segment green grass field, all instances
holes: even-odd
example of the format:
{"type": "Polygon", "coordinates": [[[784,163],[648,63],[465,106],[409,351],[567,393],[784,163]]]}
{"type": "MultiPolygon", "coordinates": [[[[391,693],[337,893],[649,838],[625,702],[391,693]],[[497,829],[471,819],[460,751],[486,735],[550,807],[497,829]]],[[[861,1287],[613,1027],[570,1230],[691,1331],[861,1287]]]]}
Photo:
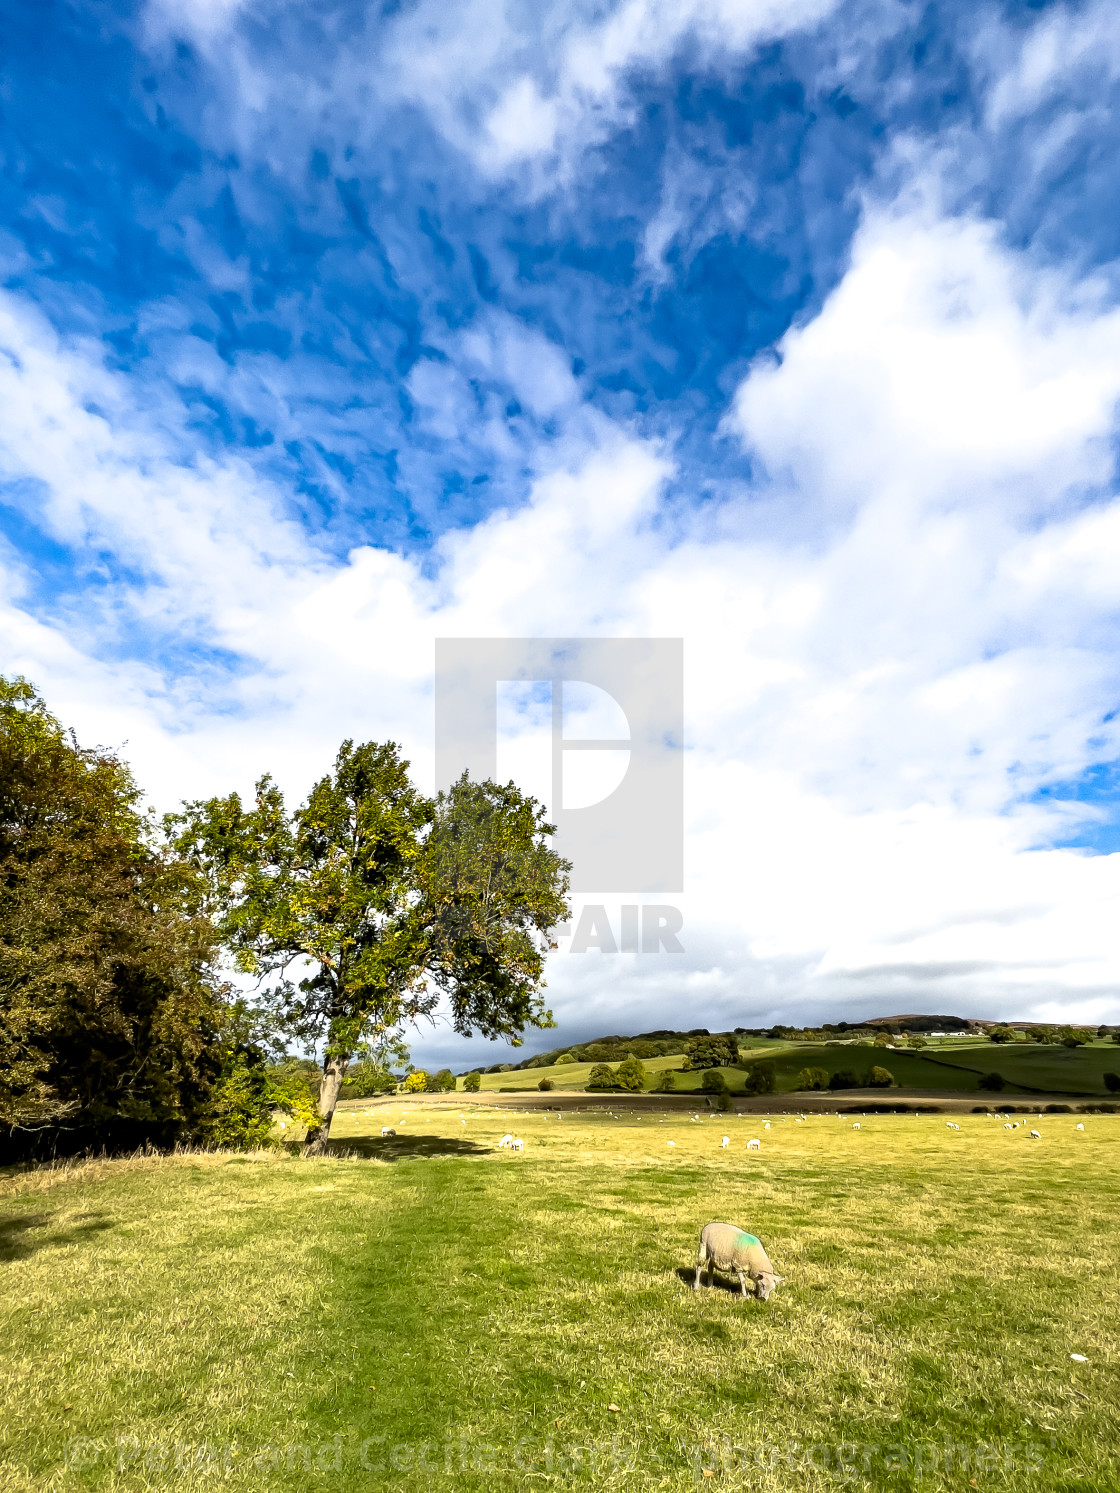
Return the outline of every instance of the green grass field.
{"type": "Polygon", "coordinates": [[[941,1062],[1000,1073],[1009,1081],[1038,1091],[1101,1094],[1106,1092],[1102,1076],[1107,1072],[1120,1073],[1120,1047],[1110,1042],[1097,1042],[1076,1050],[1054,1045],[980,1043],[936,1055],[941,1062]]]}
{"type": "MultiPolygon", "coordinates": [[[[942,1039],[924,1050],[878,1049],[858,1044],[833,1046],[760,1040],[743,1049],[743,1057],[774,1059],[778,1092],[794,1092],[797,1076],[805,1067],[820,1067],[830,1073],[849,1068],[861,1076],[874,1064],[889,1070],[900,1087],[927,1090],[977,1092],[981,1075],[997,1071],[1006,1079],[1008,1096],[1037,1092],[1108,1097],[1103,1074],[1120,1071],[1120,1047],[1106,1040],[1073,1050],[1058,1046],[1019,1043],[999,1045],[977,1037],[942,1039]]],[[[557,1092],[584,1091],[594,1063],[572,1063],[482,1076],[482,1092],[535,1092],[543,1077],[552,1081],[557,1092]]],[[[649,1089],[665,1069],[676,1070],[676,1090],[681,1093],[700,1092],[703,1072],[680,1072],[683,1055],[645,1059],[649,1089]]],[[[743,1090],[744,1072],[726,1067],[721,1070],[732,1092],[743,1090]]]]}
{"type": "Polygon", "coordinates": [[[629,1117],[620,1097],[617,1116],[522,1113],[397,1104],[338,1116],[338,1139],[361,1159],[213,1156],[91,1164],[68,1173],[9,1175],[0,1185],[5,1401],[0,1483],[5,1490],[321,1490],[392,1487],[681,1489],[702,1484],[769,1490],[860,1488],[1105,1490],[1120,1487],[1117,1441],[1120,1281],[1120,1116],[1047,1117],[1040,1143],[977,1115],[952,1132],[938,1116],[796,1119],[629,1117]],[[715,1216],[758,1232],[787,1281],[768,1304],[739,1299],[725,1284],[695,1296],[689,1287],[698,1229],[715,1216]],[[525,1137],[523,1154],[494,1149],[506,1129],[525,1137]]]}
{"type": "MultiPolygon", "coordinates": [[[[479,1086],[483,1092],[527,1092],[536,1090],[543,1077],[553,1081],[558,1092],[584,1091],[595,1063],[582,1062],[482,1075],[479,1086]]],[[[677,1073],[677,1087],[681,1092],[699,1091],[703,1072],[681,1072],[682,1054],[643,1059],[643,1064],[650,1076],[649,1087],[656,1081],[657,1076],[667,1069],[677,1073]]],[[[748,1057],[773,1057],[790,1051],[790,1043],[762,1040],[740,1050],[748,1057]]],[[[733,1085],[742,1087],[743,1075],[736,1070],[724,1069],[733,1085]]]]}

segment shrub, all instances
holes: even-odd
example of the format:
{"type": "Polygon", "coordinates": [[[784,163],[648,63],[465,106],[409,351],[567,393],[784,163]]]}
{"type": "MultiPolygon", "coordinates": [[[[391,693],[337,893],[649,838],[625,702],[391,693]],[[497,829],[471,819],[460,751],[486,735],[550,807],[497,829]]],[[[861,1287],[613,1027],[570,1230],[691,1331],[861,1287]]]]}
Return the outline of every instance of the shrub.
{"type": "Polygon", "coordinates": [[[914,1049],[921,1049],[926,1047],[928,1043],[926,1038],[918,1034],[911,1034],[907,1040],[907,1045],[914,1049]]]}
{"type": "Polygon", "coordinates": [[[427,1086],[429,1075],[423,1070],[416,1070],[407,1077],[403,1086],[406,1093],[416,1093],[424,1091],[427,1086]]]}
{"type": "Polygon", "coordinates": [[[893,1074],[884,1067],[876,1065],[870,1068],[865,1078],[865,1086],[878,1087],[891,1087],[895,1081],[893,1074]]]}
{"type": "Polygon", "coordinates": [[[1002,1074],[993,1071],[985,1074],[978,1080],[978,1088],[987,1091],[997,1092],[1003,1090],[1006,1084],[1006,1080],[1002,1074]]]}
{"type": "Polygon", "coordinates": [[[776,1069],[773,1060],[764,1060],[752,1063],[745,1070],[744,1094],[749,1095],[758,1095],[775,1092],[776,1086],[776,1069]]]}
{"type": "Polygon", "coordinates": [[[718,1094],[715,1099],[715,1107],[717,1111],[724,1112],[732,1110],[732,1100],[729,1092],[725,1091],[718,1094]]]}
{"type": "Polygon", "coordinates": [[[886,1047],[893,1044],[893,1038],[888,1032],[879,1032],[874,1039],[874,1046],[879,1047],[886,1047]]]}
{"type": "Polygon", "coordinates": [[[1107,1090],[1111,1093],[1120,1093],[1120,1074],[1109,1072],[1103,1075],[1104,1084],[1107,1090]]]}
{"type": "Polygon", "coordinates": [[[702,1092],[712,1094],[727,1093],[727,1082],[722,1072],[717,1067],[705,1071],[702,1078],[701,1087],[702,1092]]]}
{"type": "Polygon", "coordinates": [[[676,1075],[674,1070],[664,1070],[658,1077],[655,1087],[655,1092],[674,1092],[676,1089],[676,1075]]]}
{"type": "Polygon", "coordinates": [[[437,1093],[455,1090],[455,1078],[449,1069],[445,1068],[427,1077],[425,1088],[426,1092],[437,1093]]]}
{"type": "Polygon", "coordinates": [[[1016,1041],[1016,1034],[1014,1030],[1006,1026],[998,1026],[990,1029],[988,1035],[990,1041],[994,1043],[1001,1044],[1016,1041]]]}
{"type": "Polygon", "coordinates": [[[238,1052],[232,1055],[225,1071],[211,1093],[211,1108],[204,1134],[207,1144],[234,1149],[255,1149],[269,1145],[275,1109],[282,1108],[289,1112],[267,1068],[253,1053],[238,1052]]]}
{"type": "Polygon", "coordinates": [[[1053,1114],[1066,1114],[1073,1113],[1071,1106],[1064,1104],[1050,1104],[1045,1107],[1044,1113],[1053,1114]]]}
{"type": "Polygon", "coordinates": [[[851,1088],[860,1087],[860,1081],[855,1072],[849,1069],[838,1070],[831,1075],[829,1082],[829,1089],[833,1091],[851,1088]]]}
{"type": "Polygon", "coordinates": [[[793,1087],[797,1090],[822,1090],[828,1088],[829,1076],[827,1070],[817,1067],[805,1067],[798,1075],[793,1087]]]}
{"type": "Polygon", "coordinates": [[[609,1090],[615,1088],[615,1071],[605,1064],[597,1064],[592,1069],[588,1079],[588,1090],[609,1090]]]}
{"type": "Polygon", "coordinates": [[[466,1074],[464,1081],[464,1090],[467,1092],[479,1092],[480,1088],[480,1075],[477,1071],[466,1074]]]}
{"type": "Polygon", "coordinates": [[[619,1087],[628,1092],[643,1092],[645,1087],[646,1070],[640,1059],[631,1055],[621,1063],[616,1073],[616,1082],[619,1087]]]}
{"type": "Polygon", "coordinates": [[[539,1091],[545,1092],[552,1091],[555,1087],[554,1081],[547,1077],[543,1077],[538,1083],[537,1087],[539,1091]]]}
{"type": "Polygon", "coordinates": [[[390,1071],[375,1063],[363,1062],[352,1067],[348,1072],[343,1084],[342,1097],[354,1099],[366,1098],[394,1092],[397,1085],[397,1079],[390,1071]]]}
{"type": "Polygon", "coordinates": [[[576,1060],[570,1051],[559,1054],[555,1060],[555,1065],[566,1064],[571,1064],[576,1062],[576,1060]]]}

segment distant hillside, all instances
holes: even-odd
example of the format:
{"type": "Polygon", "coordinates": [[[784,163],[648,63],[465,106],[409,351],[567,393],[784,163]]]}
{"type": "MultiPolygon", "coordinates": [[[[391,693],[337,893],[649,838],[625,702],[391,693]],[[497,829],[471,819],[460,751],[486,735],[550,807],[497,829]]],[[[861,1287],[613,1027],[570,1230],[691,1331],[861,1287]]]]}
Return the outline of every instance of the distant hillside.
{"type": "Polygon", "coordinates": [[[862,1026],[897,1031],[929,1032],[934,1031],[973,1031],[995,1024],[983,1019],[969,1019],[951,1015],[904,1014],[898,1015],[868,1018],[856,1024],[862,1026]]]}
{"type": "MultiPolygon", "coordinates": [[[[964,1018],[949,1014],[906,1013],[851,1021],[843,1019],[811,1027],[777,1024],[767,1027],[746,1028],[739,1025],[731,1029],[739,1037],[809,1041],[833,1038],[871,1038],[880,1031],[898,1034],[952,1033],[979,1035],[996,1026],[1007,1026],[1020,1030],[1051,1025],[1030,1020],[996,1021],[984,1018],[964,1018]]],[[[570,1054],[576,1061],[618,1062],[631,1052],[643,1060],[684,1052],[686,1042],[693,1037],[711,1035],[707,1027],[684,1030],[663,1029],[630,1035],[610,1034],[558,1047],[512,1063],[498,1063],[468,1071],[491,1074],[551,1066],[563,1054],[570,1054]]],[[[1083,1023],[1064,1023],[1095,1032],[1098,1027],[1083,1023]]]]}

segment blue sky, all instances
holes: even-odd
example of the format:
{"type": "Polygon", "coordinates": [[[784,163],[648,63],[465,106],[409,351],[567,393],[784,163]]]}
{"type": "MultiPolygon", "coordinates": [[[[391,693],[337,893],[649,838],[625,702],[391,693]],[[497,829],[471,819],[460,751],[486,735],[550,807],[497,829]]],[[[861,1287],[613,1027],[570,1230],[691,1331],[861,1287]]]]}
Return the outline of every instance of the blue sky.
{"type": "Polygon", "coordinates": [[[796,1001],[807,1017],[841,1004],[1117,1012],[1117,709],[1116,472],[1120,26],[1108,5],[706,0],[371,5],[360,0],[39,0],[5,7],[0,120],[0,375],[0,667],[27,672],[86,736],[124,742],[157,801],[242,784],[271,767],[299,793],[345,733],[398,737],[429,768],[431,641],[435,635],[684,635],[688,665],[692,946],[681,967],[613,966],[558,962],[552,984],[567,1021],[626,1026],[625,1011],[673,1007],[684,984],[712,1013],[765,1019],[796,1001]]]}

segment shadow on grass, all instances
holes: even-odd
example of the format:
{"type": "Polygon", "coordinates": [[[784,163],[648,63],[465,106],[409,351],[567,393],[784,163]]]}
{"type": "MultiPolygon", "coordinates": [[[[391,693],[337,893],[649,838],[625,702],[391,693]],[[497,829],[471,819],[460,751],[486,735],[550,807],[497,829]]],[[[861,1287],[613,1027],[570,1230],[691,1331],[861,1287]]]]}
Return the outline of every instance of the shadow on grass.
{"type": "MultiPolygon", "coordinates": [[[[741,1296],[741,1291],[737,1278],[725,1275],[717,1271],[714,1276],[711,1289],[741,1296]]],[[[694,1285],[695,1275],[695,1266],[677,1268],[674,1273],[680,1281],[692,1289],[694,1285]]],[[[709,1290],[706,1270],[701,1274],[700,1293],[709,1290]]],[[[753,1294],[748,1288],[747,1299],[753,1299],[753,1294]]]]}
{"type": "Polygon", "coordinates": [[[0,1264],[28,1257],[41,1248],[75,1242],[112,1227],[112,1220],[101,1215],[88,1215],[70,1227],[58,1230],[48,1230],[53,1214],[39,1213],[0,1219],[0,1264]]]}
{"type": "Polygon", "coordinates": [[[483,1157],[494,1153],[494,1148],[463,1139],[434,1136],[400,1134],[394,1137],[358,1137],[332,1143],[331,1149],[335,1154],[350,1155],[390,1162],[405,1159],[452,1157],[483,1157]]]}

